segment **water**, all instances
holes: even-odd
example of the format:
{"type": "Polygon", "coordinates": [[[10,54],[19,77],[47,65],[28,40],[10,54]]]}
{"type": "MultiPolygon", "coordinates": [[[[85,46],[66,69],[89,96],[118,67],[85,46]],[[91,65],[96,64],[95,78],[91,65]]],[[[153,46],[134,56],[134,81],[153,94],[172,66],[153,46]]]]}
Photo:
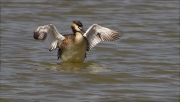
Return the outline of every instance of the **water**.
{"type": "Polygon", "coordinates": [[[1,102],[53,102],[80,102],[84,101],[97,102],[125,102],[129,101],[134,102],[161,102],[179,102],[180,91],[179,84],[179,0],[159,1],[136,0],[136,2],[132,0],[126,0],[122,1],[116,0],[107,0],[102,2],[93,0],[93,1],[86,0],[74,1],[67,0],[58,2],[54,0],[50,1],[43,0],[39,1],[33,1],[28,0],[24,1],[9,0],[7,1],[1,1],[1,82],[0,98],[1,102]],[[80,20],[83,24],[85,29],[95,23],[97,23],[104,26],[123,33],[123,36],[118,40],[114,42],[104,42],[99,44],[87,53],[87,57],[84,63],[68,64],[62,64],[61,60],[57,60],[56,51],[49,52],[47,47],[41,42],[33,39],[33,33],[34,29],[41,25],[53,23],[61,34],[71,33],[70,26],[73,20],[80,20]]]}

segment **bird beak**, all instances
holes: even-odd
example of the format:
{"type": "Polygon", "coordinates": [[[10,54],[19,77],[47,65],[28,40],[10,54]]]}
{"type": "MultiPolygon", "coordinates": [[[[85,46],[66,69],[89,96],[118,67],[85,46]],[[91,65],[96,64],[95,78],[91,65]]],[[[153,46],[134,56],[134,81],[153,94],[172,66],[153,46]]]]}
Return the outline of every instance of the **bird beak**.
{"type": "Polygon", "coordinates": [[[86,32],[84,30],[83,27],[79,27],[79,28],[83,34],[84,33],[86,32]]]}

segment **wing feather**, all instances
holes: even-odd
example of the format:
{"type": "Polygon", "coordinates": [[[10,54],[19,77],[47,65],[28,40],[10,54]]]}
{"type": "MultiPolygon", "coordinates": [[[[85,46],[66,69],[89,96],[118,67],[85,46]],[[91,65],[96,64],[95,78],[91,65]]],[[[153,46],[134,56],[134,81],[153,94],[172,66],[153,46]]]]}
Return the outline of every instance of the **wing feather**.
{"type": "Polygon", "coordinates": [[[65,38],[65,37],[60,34],[57,30],[55,26],[52,24],[48,24],[46,25],[40,26],[34,31],[39,34],[44,33],[46,33],[47,34],[45,39],[43,39],[43,42],[49,47],[49,51],[51,51],[57,48],[59,43],[60,45],[62,42],[65,38]]]}
{"type": "Polygon", "coordinates": [[[114,41],[118,39],[118,38],[122,36],[123,35],[115,31],[105,27],[103,27],[97,24],[94,24],[90,27],[89,28],[83,36],[85,36],[87,39],[89,43],[89,49],[93,48],[95,46],[102,41],[114,41]]]}

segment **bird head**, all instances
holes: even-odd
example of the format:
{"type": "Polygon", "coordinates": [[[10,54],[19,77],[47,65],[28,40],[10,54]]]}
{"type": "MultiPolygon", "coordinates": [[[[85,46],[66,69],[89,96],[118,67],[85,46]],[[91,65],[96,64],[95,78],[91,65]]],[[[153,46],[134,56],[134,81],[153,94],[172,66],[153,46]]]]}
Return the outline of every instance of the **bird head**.
{"type": "Polygon", "coordinates": [[[74,33],[77,32],[84,32],[83,28],[83,24],[79,21],[73,21],[73,25],[72,23],[71,27],[74,33]]]}

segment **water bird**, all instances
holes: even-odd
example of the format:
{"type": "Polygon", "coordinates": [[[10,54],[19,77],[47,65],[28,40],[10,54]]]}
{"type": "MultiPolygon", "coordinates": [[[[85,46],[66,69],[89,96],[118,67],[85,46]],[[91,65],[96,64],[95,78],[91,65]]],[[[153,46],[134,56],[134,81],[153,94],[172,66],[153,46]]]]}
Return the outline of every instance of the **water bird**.
{"type": "Polygon", "coordinates": [[[68,34],[62,35],[58,32],[56,28],[53,24],[49,24],[37,27],[34,31],[34,39],[38,40],[42,40],[49,48],[49,52],[50,51],[57,49],[58,49],[57,55],[58,59],[61,58],[62,60],[62,62],[74,63],[83,62],[86,57],[86,51],[88,51],[102,41],[114,41],[118,39],[122,36],[122,34],[110,29],[97,24],[93,24],[88,28],[86,32],[83,29],[83,24],[79,21],[73,21],[71,27],[73,34],[68,34]]]}

